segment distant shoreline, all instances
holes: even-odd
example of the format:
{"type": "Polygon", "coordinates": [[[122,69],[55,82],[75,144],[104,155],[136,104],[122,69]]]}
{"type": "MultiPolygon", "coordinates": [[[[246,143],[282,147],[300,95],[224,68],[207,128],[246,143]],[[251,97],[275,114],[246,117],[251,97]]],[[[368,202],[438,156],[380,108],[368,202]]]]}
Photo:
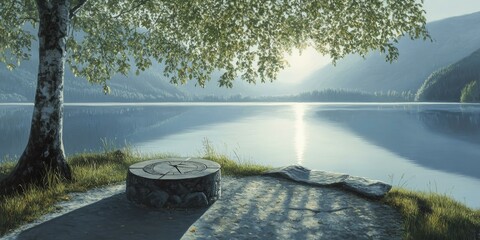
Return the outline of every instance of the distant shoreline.
{"type": "MultiPolygon", "coordinates": [[[[480,103],[443,102],[329,102],[291,101],[247,101],[215,102],[186,102],[180,101],[178,102],[74,102],[76,103],[70,102],[64,103],[64,106],[135,106],[230,106],[245,106],[249,105],[266,106],[281,106],[298,104],[313,105],[468,105],[479,106],[480,103]]],[[[25,102],[8,102],[4,103],[0,103],[0,106],[33,106],[35,103],[25,102]]]]}

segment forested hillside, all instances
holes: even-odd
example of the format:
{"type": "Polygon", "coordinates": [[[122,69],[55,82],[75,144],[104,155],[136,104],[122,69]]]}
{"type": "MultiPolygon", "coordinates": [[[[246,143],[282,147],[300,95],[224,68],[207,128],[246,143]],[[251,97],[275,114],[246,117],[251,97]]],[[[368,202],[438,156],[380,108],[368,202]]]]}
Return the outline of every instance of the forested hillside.
{"type": "Polygon", "coordinates": [[[478,87],[480,82],[480,49],[479,49],[467,57],[455,63],[440,69],[432,73],[425,81],[418,91],[415,100],[418,101],[435,101],[458,102],[460,101],[465,102],[479,102],[480,98],[480,88],[478,87]]]}

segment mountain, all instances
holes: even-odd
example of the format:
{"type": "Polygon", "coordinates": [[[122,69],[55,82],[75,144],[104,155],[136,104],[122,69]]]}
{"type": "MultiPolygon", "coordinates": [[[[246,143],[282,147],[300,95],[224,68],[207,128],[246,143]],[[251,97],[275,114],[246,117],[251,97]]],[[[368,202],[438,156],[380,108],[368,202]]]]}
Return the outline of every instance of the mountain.
{"type": "MultiPolygon", "coordinates": [[[[180,101],[200,99],[210,96],[216,96],[222,98],[236,96],[271,96],[286,95],[292,93],[289,88],[292,84],[281,82],[250,84],[240,80],[235,81],[233,89],[222,88],[218,87],[216,80],[218,76],[213,76],[211,81],[207,83],[205,89],[195,85],[195,81],[191,81],[184,85],[176,86],[170,83],[163,75],[163,66],[156,64],[144,72],[141,72],[138,76],[132,73],[127,76],[117,75],[107,82],[112,92],[106,96],[103,93],[101,85],[92,84],[81,78],[74,77],[68,66],[66,67],[65,80],[65,91],[64,96],[66,102],[78,102],[139,101],[180,101]]],[[[38,66],[38,58],[32,57],[38,55],[36,51],[33,51],[31,60],[21,63],[21,65],[12,71],[0,66],[0,102],[33,102],[36,84],[36,77],[38,66]]]]}
{"type": "Polygon", "coordinates": [[[394,90],[399,91],[417,91],[427,77],[433,72],[440,68],[456,62],[480,48],[480,12],[427,23],[427,27],[434,41],[413,40],[402,38],[397,45],[400,53],[398,60],[391,64],[385,61],[385,57],[378,52],[372,52],[364,59],[358,56],[351,55],[338,62],[336,66],[327,66],[313,73],[305,82],[303,88],[308,89],[342,88],[360,90],[369,92],[394,90]]]}
{"type": "MultiPolygon", "coordinates": [[[[169,101],[183,99],[188,95],[167,82],[161,75],[154,71],[145,72],[138,76],[131,74],[127,77],[123,76],[116,76],[108,83],[111,89],[111,93],[105,96],[100,85],[91,84],[83,79],[74,77],[69,68],[67,67],[65,75],[65,91],[64,96],[66,102],[118,101],[169,101]]],[[[38,66],[38,60],[37,53],[32,50],[32,59],[23,63],[13,71],[9,71],[4,68],[0,68],[0,102],[32,102],[34,97],[36,82],[36,77],[38,66]]]]}
{"type": "Polygon", "coordinates": [[[416,101],[439,101],[456,102],[461,101],[462,93],[463,91],[463,101],[478,101],[478,96],[480,95],[477,82],[480,82],[480,48],[477,51],[455,63],[440,69],[432,73],[425,81],[416,94],[416,101]],[[471,96],[470,100],[467,95],[471,96]]]}

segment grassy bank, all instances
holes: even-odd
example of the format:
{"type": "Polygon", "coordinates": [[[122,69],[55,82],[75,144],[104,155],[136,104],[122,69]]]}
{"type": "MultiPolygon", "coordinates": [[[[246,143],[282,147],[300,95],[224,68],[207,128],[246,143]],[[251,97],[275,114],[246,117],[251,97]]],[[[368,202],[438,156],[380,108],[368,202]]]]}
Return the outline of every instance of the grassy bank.
{"type": "MultiPolygon", "coordinates": [[[[89,153],[73,156],[68,159],[74,175],[74,181],[70,183],[62,183],[53,177],[48,178],[48,188],[28,187],[25,194],[12,196],[5,198],[0,198],[0,236],[24,223],[32,221],[49,212],[53,211],[56,203],[62,200],[68,200],[68,192],[81,192],[93,188],[120,182],[125,180],[128,165],[148,159],[170,157],[166,155],[160,155],[145,157],[136,156],[127,150],[121,151],[110,150],[103,153],[89,153]]],[[[394,188],[382,201],[396,208],[403,214],[406,239],[477,239],[480,232],[480,210],[472,210],[446,196],[430,193],[413,192],[398,188],[394,188]]],[[[223,155],[217,153],[206,143],[204,158],[218,162],[222,167],[222,175],[241,176],[257,175],[269,169],[268,167],[245,163],[240,164],[223,155]]],[[[6,175],[13,167],[12,163],[0,164],[0,179],[6,175]]]]}
{"type": "MultiPolygon", "coordinates": [[[[68,200],[68,193],[75,192],[83,192],[90,189],[120,182],[125,180],[128,167],[132,164],[143,160],[173,157],[170,155],[155,155],[146,157],[133,154],[128,150],[118,151],[111,150],[103,153],[86,153],[70,157],[68,161],[72,169],[74,181],[70,183],[63,183],[53,177],[49,177],[46,182],[49,187],[43,188],[29,186],[24,194],[5,197],[0,197],[0,236],[17,227],[27,222],[30,222],[49,212],[53,211],[56,203],[63,200],[68,200]]],[[[214,152],[212,148],[207,144],[205,148],[205,158],[218,162],[222,167],[222,175],[229,176],[241,176],[258,175],[269,168],[247,163],[240,164],[214,152]]],[[[6,176],[14,167],[14,163],[5,163],[0,165],[0,179],[6,176]]]]}
{"type": "Polygon", "coordinates": [[[447,196],[435,193],[419,192],[412,191],[400,188],[393,188],[382,201],[399,210],[403,217],[404,222],[405,234],[404,239],[461,239],[480,239],[480,209],[476,210],[471,209],[447,196]]]}

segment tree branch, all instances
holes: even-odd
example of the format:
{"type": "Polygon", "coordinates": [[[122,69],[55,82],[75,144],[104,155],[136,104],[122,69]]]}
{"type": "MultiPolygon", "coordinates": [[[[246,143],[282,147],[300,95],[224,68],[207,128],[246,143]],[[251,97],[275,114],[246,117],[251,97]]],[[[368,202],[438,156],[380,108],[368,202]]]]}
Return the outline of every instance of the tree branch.
{"type": "Polygon", "coordinates": [[[117,18],[123,15],[124,14],[128,13],[137,9],[149,1],[147,0],[140,0],[140,2],[136,5],[135,5],[130,8],[125,10],[126,9],[122,9],[117,15],[113,16],[113,18],[117,18]]]}
{"type": "Polygon", "coordinates": [[[71,19],[76,16],[77,12],[89,1],[87,0],[80,0],[79,3],[70,10],[70,14],[69,15],[70,19],[71,19]]]}
{"type": "Polygon", "coordinates": [[[37,19],[33,17],[22,17],[18,19],[34,22],[38,22],[38,19],[37,19]]]}

